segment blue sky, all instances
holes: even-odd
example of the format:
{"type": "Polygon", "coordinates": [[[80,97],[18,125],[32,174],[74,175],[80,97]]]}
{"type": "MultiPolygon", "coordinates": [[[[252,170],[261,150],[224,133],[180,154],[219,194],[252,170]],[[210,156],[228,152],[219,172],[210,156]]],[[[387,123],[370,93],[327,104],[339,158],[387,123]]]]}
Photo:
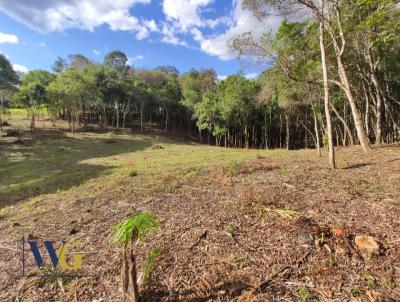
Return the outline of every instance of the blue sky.
{"type": "Polygon", "coordinates": [[[193,68],[214,68],[220,77],[241,71],[251,77],[261,71],[262,67],[250,63],[236,60],[236,55],[227,46],[227,41],[234,35],[249,31],[259,34],[267,30],[276,28],[280,21],[277,17],[261,23],[253,17],[251,13],[242,9],[239,0],[60,0],[0,0],[0,52],[5,54],[18,70],[23,71],[35,69],[49,69],[58,55],[67,59],[67,55],[79,53],[95,61],[101,61],[106,53],[115,49],[123,51],[129,58],[129,63],[136,67],[153,68],[160,65],[173,65],[183,73],[193,68]]]}

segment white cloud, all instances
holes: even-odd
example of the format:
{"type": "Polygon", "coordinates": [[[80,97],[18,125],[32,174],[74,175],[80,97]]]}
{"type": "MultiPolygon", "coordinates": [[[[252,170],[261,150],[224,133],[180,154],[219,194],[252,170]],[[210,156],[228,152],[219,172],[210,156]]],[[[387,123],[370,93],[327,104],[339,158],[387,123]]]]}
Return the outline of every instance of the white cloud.
{"type": "Polygon", "coordinates": [[[44,47],[46,47],[46,43],[45,42],[41,42],[40,44],[39,42],[39,46],[44,47]]]}
{"type": "Polygon", "coordinates": [[[153,32],[155,32],[159,31],[159,30],[155,21],[153,20],[145,20],[144,22],[143,20],[143,24],[147,27],[146,28],[149,30],[153,32]]]}
{"type": "Polygon", "coordinates": [[[228,22],[228,18],[224,17],[213,19],[207,19],[202,17],[202,13],[210,9],[209,5],[215,1],[213,0],[163,0],[163,10],[166,20],[163,25],[162,32],[164,35],[161,42],[177,45],[188,46],[187,42],[179,38],[178,36],[189,32],[197,31],[199,32],[198,28],[214,28],[219,24],[228,22]]]}
{"type": "Polygon", "coordinates": [[[129,65],[133,65],[133,64],[135,61],[144,60],[144,56],[142,55],[138,55],[134,57],[128,57],[128,59],[127,64],[129,65]]]}
{"type": "Polygon", "coordinates": [[[17,64],[12,64],[13,68],[16,72],[27,73],[28,73],[29,69],[25,66],[17,64]]]}
{"type": "Polygon", "coordinates": [[[243,75],[248,79],[256,79],[258,77],[258,73],[251,73],[243,75]]]}
{"type": "Polygon", "coordinates": [[[163,23],[161,32],[164,36],[161,41],[165,43],[176,45],[187,46],[187,44],[185,41],[181,40],[177,37],[176,32],[177,31],[174,25],[170,25],[167,23],[163,23]]]}
{"type": "Polygon", "coordinates": [[[14,44],[18,43],[18,37],[14,35],[10,34],[2,33],[0,31],[0,44],[3,43],[9,43],[14,44]]]}
{"type": "Polygon", "coordinates": [[[228,77],[225,75],[219,75],[217,76],[218,80],[220,80],[221,81],[226,79],[228,77]]]}
{"type": "Polygon", "coordinates": [[[237,56],[228,46],[228,41],[233,37],[238,34],[250,32],[256,37],[258,37],[262,34],[270,30],[275,31],[279,26],[281,24],[282,18],[276,16],[272,16],[261,22],[249,11],[242,8],[240,1],[235,1],[235,7],[232,16],[232,24],[225,33],[219,35],[208,37],[203,37],[198,33],[191,33],[194,35],[194,39],[200,43],[201,50],[208,54],[216,56],[223,60],[233,59],[237,56]]]}
{"type": "Polygon", "coordinates": [[[96,48],[95,50],[94,48],[93,53],[94,54],[97,56],[101,55],[100,54],[100,50],[99,52],[96,48]]]}
{"type": "Polygon", "coordinates": [[[208,20],[202,20],[201,15],[200,9],[208,5],[214,1],[212,0],[163,0],[163,11],[169,21],[174,21],[175,25],[184,31],[186,31],[193,26],[203,26],[207,24],[208,20]]]}
{"type": "Polygon", "coordinates": [[[76,28],[92,31],[97,27],[106,23],[112,30],[135,31],[138,38],[143,38],[148,36],[149,32],[154,30],[154,24],[148,20],[140,20],[130,14],[129,9],[138,3],[150,3],[151,0],[62,0],[55,1],[51,0],[42,0],[38,1],[24,0],[14,1],[4,0],[0,0],[0,10],[4,12],[11,17],[27,25],[32,28],[41,32],[62,31],[67,29],[76,28]]]}
{"type": "Polygon", "coordinates": [[[243,10],[240,0],[232,0],[233,6],[233,12],[228,16],[221,17],[214,19],[207,19],[203,17],[203,13],[209,9],[214,0],[163,0],[163,11],[166,17],[166,21],[163,27],[162,33],[164,34],[162,41],[168,43],[187,46],[188,44],[179,37],[184,34],[190,33],[194,41],[198,42],[202,51],[210,55],[216,56],[223,60],[228,60],[233,59],[238,55],[229,48],[228,43],[231,38],[238,34],[250,32],[257,37],[269,30],[276,30],[279,26],[282,20],[281,18],[272,16],[266,20],[260,21],[248,10],[243,10]],[[204,29],[211,29],[220,24],[224,24],[228,26],[225,32],[209,35],[204,35],[204,29]]]}

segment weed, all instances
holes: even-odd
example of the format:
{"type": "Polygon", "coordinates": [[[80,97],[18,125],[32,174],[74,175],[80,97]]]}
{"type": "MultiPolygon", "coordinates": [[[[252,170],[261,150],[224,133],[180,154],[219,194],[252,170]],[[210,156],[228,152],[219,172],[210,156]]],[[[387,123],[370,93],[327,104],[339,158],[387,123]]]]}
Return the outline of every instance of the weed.
{"type": "Polygon", "coordinates": [[[233,161],[229,164],[228,168],[228,172],[232,175],[238,174],[237,173],[239,164],[238,161],[233,161]]]}
{"type": "Polygon", "coordinates": [[[279,175],[284,175],[288,174],[288,170],[285,168],[278,168],[277,171],[279,175]]]}
{"type": "Polygon", "coordinates": [[[118,224],[113,228],[114,232],[111,239],[111,244],[125,244],[132,240],[132,235],[135,228],[137,232],[137,239],[140,240],[148,235],[156,232],[160,229],[159,224],[156,217],[153,213],[149,212],[140,212],[126,219],[122,223],[118,224]]]}
{"type": "Polygon", "coordinates": [[[274,209],[272,210],[283,218],[292,219],[293,219],[293,218],[296,213],[297,212],[287,209],[274,209]]]}
{"type": "Polygon", "coordinates": [[[226,230],[230,235],[233,235],[237,228],[235,224],[231,223],[227,225],[226,230]]]}
{"type": "Polygon", "coordinates": [[[360,287],[356,285],[355,285],[351,287],[351,291],[353,294],[354,295],[358,295],[362,293],[362,291],[360,287]]]}
{"type": "Polygon", "coordinates": [[[130,177],[134,177],[138,175],[138,174],[137,170],[133,169],[129,171],[129,175],[130,177]]]}
{"type": "Polygon", "coordinates": [[[366,273],[364,273],[363,277],[364,281],[366,281],[369,286],[370,286],[374,285],[375,281],[374,277],[366,273]]]}
{"type": "Polygon", "coordinates": [[[238,255],[234,258],[234,262],[235,262],[242,268],[248,267],[253,261],[250,255],[246,254],[244,255],[238,255]]]}
{"type": "Polygon", "coordinates": [[[301,287],[298,289],[299,299],[301,302],[305,302],[310,301],[308,300],[312,297],[311,296],[307,288],[305,287],[301,287]]]}
{"type": "Polygon", "coordinates": [[[385,287],[387,289],[393,289],[395,286],[393,282],[390,278],[384,277],[383,277],[381,281],[381,282],[384,288],[385,287]]]}
{"type": "Polygon", "coordinates": [[[144,280],[147,280],[150,276],[154,268],[154,264],[155,262],[162,252],[162,248],[159,246],[156,247],[156,248],[149,252],[146,258],[143,269],[143,274],[144,280]]]}

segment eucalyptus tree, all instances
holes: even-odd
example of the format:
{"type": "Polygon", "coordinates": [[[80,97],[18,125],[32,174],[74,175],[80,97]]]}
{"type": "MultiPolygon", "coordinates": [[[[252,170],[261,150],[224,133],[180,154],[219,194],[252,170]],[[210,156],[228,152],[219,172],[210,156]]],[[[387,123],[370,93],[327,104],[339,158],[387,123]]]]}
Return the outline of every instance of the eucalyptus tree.
{"type": "Polygon", "coordinates": [[[15,95],[15,100],[21,103],[25,107],[27,108],[31,118],[31,122],[30,127],[32,131],[35,130],[35,125],[41,106],[47,104],[49,100],[48,86],[54,78],[53,74],[47,71],[43,70],[34,70],[27,73],[23,78],[20,86],[18,91],[15,95]]]}
{"type": "Polygon", "coordinates": [[[11,64],[4,54],[0,54],[0,130],[2,130],[3,122],[3,117],[7,112],[6,105],[6,101],[9,100],[12,95],[15,91],[19,82],[19,78],[17,72],[13,68],[11,64]]]}
{"type": "MultiPolygon", "coordinates": [[[[316,1],[318,0],[243,0],[243,4],[244,8],[250,9],[254,14],[257,17],[261,20],[271,15],[271,6],[283,15],[292,15],[300,9],[306,9],[310,15],[319,25],[318,38],[319,36],[322,73],[324,92],[324,98],[325,114],[327,126],[327,130],[329,145],[329,163],[332,168],[336,168],[334,149],[332,126],[332,121],[330,111],[329,87],[328,71],[326,49],[325,31],[326,23],[326,0],[316,1]]],[[[240,39],[236,39],[234,47],[236,47],[243,50],[243,44],[249,44],[248,41],[250,41],[250,45],[257,45],[251,36],[241,41],[240,39]]],[[[365,132],[363,135],[362,128],[358,136],[365,136],[365,132]]],[[[356,114],[357,119],[356,123],[360,120],[359,116],[356,114]]],[[[365,140],[361,139],[360,140],[363,144],[365,140]]],[[[270,55],[267,50],[266,56],[270,55]]],[[[355,110],[357,114],[357,108],[354,106],[355,110]]]]}
{"type": "MultiPolygon", "coordinates": [[[[88,58],[81,54],[74,54],[68,56],[69,60],[68,68],[80,69],[84,69],[84,68],[92,63],[88,58]]],[[[60,62],[56,64],[59,65],[58,68],[63,67],[65,70],[66,68],[65,62],[63,63],[60,62]]]]}
{"type": "Polygon", "coordinates": [[[80,121],[79,119],[82,112],[85,107],[89,107],[90,102],[97,101],[99,97],[99,93],[96,84],[95,78],[85,69],[79,69],[71,68],[58,75],[54,81],[50,83],[48,90],[53,100],[59,100],[61,104],[69,114],[69,120],[72,133],[74,133],[76,129],[76,123],[80,121]]]}
{"type": "Polygon", "coordinates": [[[62,72],[67,68],[68,64],[66,60],[59,56],[58,56],[54,63],[53,64],[52,68],[53,72],[57,74],[62,72]]]}

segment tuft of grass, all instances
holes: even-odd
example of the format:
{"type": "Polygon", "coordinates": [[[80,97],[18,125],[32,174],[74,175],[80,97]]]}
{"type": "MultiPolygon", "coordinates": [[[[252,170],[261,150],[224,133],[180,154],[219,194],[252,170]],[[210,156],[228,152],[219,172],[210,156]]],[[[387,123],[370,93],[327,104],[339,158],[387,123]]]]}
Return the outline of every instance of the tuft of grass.
{"type": "Polygon", "coordinates": [[[160,230],[159,223],[155,215],[151,212],[140,212],[127,218],[122,222],[113,227],[114,233],[111,238],[111,244],[125,244],[132,240],[132,234],[136,228],[137,234],[137,240],[141,240],[148,235],[155,233],[160,230]]]}
{"type": "Polygon", "coordinates": [[[138,175],[138,174],[137,170],[133,169],[132,168],[129,172],[129,176],[132,177],[134,177],[138,175]]]}
{"type": "Polygon", "coordinates": [[[282,217],[282,218],[293,219],[293,218],[296,213],[297,212],[287,209],[274,209],[273,211],[282,217]]]}
{"type": "Polygon", "coordinates": [[[299,299],[301,302],[305,302],[310,301],[308,300],[312,297],[311,296],[307,288],[303,287],[301,287],[298,289],[299,299]]]}
{"type": "Polygon", "coordinates": [[[143,273],[144,280],[147,280],[150,276],[153,271],[155,261],[158,259],[162,252],[162,247],[158,246],[156,248],[149,252],[147,256],[144,264],[143,273]]]}
{"type": "Polygon", "coordinates": [[[288,170],[285,168],[281,168],[277,169],[278,174],[283,175],[284,175],[288,174],[288,170]]]}
{"type": "Polygon", "coordinates": [[[227,225],[226,230],[229,234],[233,235],[237,228],[235,224],[231,223],[227,225]]]}
{"type": "Polygon", "coordinates": [[[365,282],[368,282],[366,283],[370,286],[374,285],[375,281],[375,278],[367,273],[364,273],[363,278],[365,282]]]}
{"type": "Polygon", "coordinates": [[[234,257],[234,261],[239,267],[244,268],[250,266],[253,262],[253,260],[249,254],[243,254],[245,255],[239,254],[234,257]]]}
{"type": "Polygon", "coordinates": [[[355,285],[351,287],[351,291],[353,295],[360,295],[362,292],[362,290],[359,286],[355,285]]]}
{"type": "Polygon", "coordinates": [[[238,172],[238,168],[239,164],[238,161],[233,161],[229,164],[228,168],[228,172],[233,175],[234,175],[238,172]]]}

